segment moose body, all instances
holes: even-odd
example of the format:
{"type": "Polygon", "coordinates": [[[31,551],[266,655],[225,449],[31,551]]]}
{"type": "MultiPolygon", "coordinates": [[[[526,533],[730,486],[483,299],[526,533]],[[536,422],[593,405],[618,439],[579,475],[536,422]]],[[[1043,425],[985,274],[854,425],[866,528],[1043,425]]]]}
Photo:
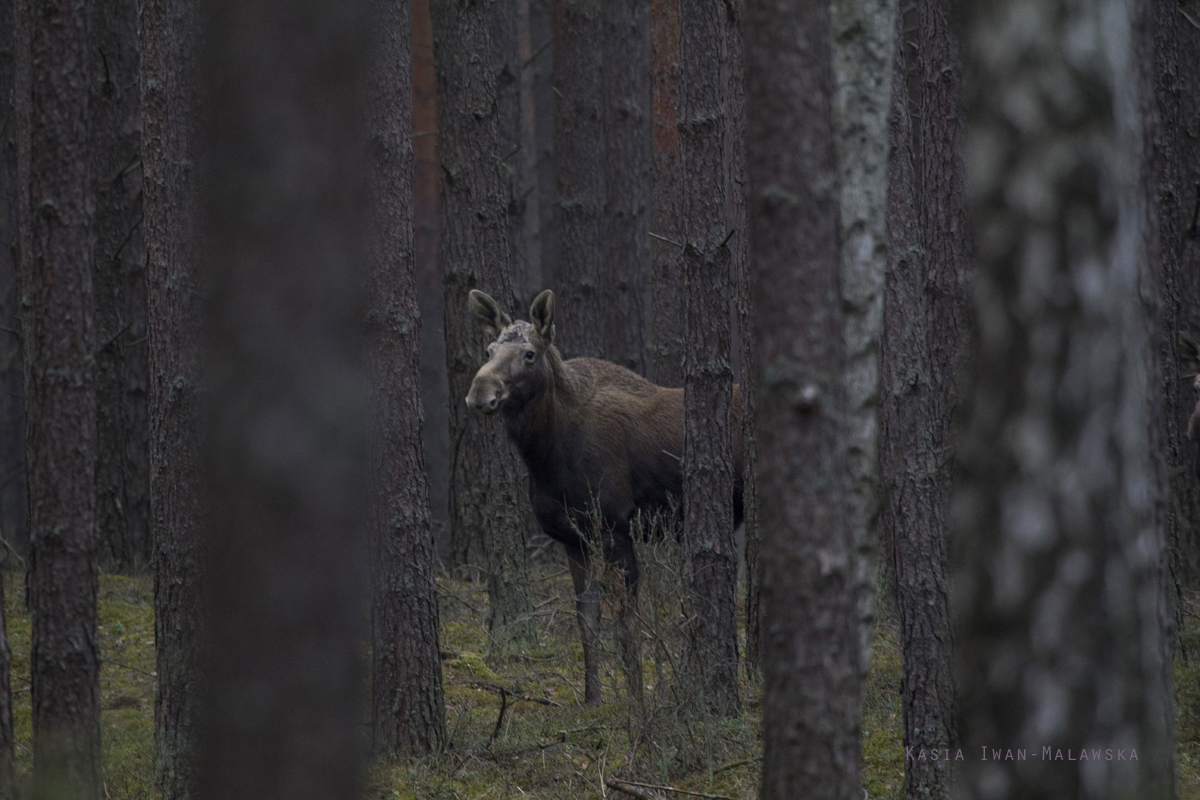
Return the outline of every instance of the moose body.
{"type": "MultiPolygon", "coordinates": [[[[488,348],[488,360],[476,374],[466,400],[468,406],[489,413],[499,413],[530,474],[530,501],[543,532],[564,546],[574,584],[585,665],[585,703],[600,703],[596,641],[600,619],[600,605],[589,562],[591,549],[583,534],[595,531],[598,510],[600,548],[606,563],[622,573],[624,590],[617,599],[618,628],[628,689],[634,697],[641,697],[641,663],[635,616],[639,572],[630,528],[638,510],[653,512],[677,506],[682,493],[681,463],[684,446],[684,389],[660,388],[628,369],[600,359],[578,357],[565,362],[554,344],[554,295],[547,289],[536,298],[530,310],[530,322],[512,321],[486,293],[471,291],[469,311],[493,341],[488,348]]],[[[733,526],[741,523],[741,436],[735,433],[733,445],[736,479],[733,526]]],[[[740,392],[735,386],[732,405],[735,422],[741,415],[740,392]]]]}

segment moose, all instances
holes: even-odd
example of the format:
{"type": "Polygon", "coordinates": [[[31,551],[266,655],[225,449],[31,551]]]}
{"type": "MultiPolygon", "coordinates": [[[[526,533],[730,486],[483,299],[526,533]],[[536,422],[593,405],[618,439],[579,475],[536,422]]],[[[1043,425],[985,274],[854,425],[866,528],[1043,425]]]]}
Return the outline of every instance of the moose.
{"type": "MultiPolygon", "coordinates": [[[[637,511],[665,513],[682,494],[681,462],[684,449],[684,389],[659,387],[626,368],[601,359],[581,357],[564,360],[555,345],[554,294],[543,290],[532,303],[528,321],[513,321],[489,295],[475,289],[469,294],[468,311],[491,341],[486,362],[476,373],[466,398],[467,406],[487,414],[498,413],[528,468],[530,500],[541,529],[565,548],[576,595],[576,606],[585,666],[585,704],[600,704],[597,638],[601,619],[599,594],[590,565],[593,551],[583,532],[596,530],[596,511],[600,519],[597,554],[624,577],[616,599],[618,634],[627,685],[632,697],[641,699],[641,660],[635,615],[639,575],[631,528],[637,511]]],[[[742,518],[741,436],[735,432],[733,442],[736,482],[734,497],[735,528],[742,518]]],[[[735,386],[732,401],[733,431],[740,431],[740,390],[735,386]]]]}

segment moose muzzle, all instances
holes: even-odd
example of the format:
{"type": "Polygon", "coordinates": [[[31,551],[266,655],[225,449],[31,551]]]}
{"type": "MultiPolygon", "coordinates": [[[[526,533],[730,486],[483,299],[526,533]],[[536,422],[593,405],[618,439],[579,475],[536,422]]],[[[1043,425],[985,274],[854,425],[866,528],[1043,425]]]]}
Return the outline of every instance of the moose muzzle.
{"type": "Polygon", "coordinates": [[[485,375],[482,370],[474,379],[466,398],[466,403],[469,408],[475,409],[489,414],[497,410],[508,397],[508,393],[503,382],[490,375],[485,375]]]}

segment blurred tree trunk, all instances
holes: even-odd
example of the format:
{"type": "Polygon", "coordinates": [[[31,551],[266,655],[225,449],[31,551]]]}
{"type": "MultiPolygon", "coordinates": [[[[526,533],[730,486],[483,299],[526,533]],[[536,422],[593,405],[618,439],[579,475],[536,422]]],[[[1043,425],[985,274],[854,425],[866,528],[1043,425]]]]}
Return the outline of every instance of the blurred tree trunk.
{"type": "Polygon", "coordinates": [[[368,410],[364,341],[364,126],[368,2],[215,2],[205,36],[206,109],[210,109],[205,197],[205,279],[212,287],[208,313],[212,391],[204,461],[210,525],[205,547],[209,646],[205,646],[207,703],[201,766],[201,795],[213,800],[357,797],[363,740],[361,713],[364,578],[366,571],[368,410]]]}
{"type": "Polygon", "coordinates": [[[834,84],[834,136],[838,170],[845,353],[844,378],[850,476],[849,519],[854,544],[858,595],[861,669],[865,678],[869,671],[875,619],[875,596],[879,551],[879,490],[878,461],[880,348],[887,255],[886,213],[889,103],[891,96],[897,0],[833,0],[831,4],[834,84]]]}
{"type": "Polygon", "coordinates": [[[761,532],[758,521],[757,480],[757,449],[755,416],[757,388],[757,365],[751,297],[752,293],[746,196],[748,184],[746,153],[745,62],[744,44],[745,0],[733,0],[727,7],[726,30],[726,102],[728,123],[726,141],[726,191],[730,228],[733,232],[730,243],[734,304],[737,326],[735,344],[739,356],[742,417],[741,431],[743,454],[743,498],[746,577],[746,641],[745,664],[750,673],[760,676],[760,604],[761,576],[759,559],[761,532]]]}
{"type": "Polygon", "coordinates": [[[605,197],[601,237],[605,311],[605,350],[609,359],[640,374],[646,374],[645,309],[645,278],[649,256],[648,236],[652,200],[651,175],[651,59],[650,0],[604,0],[600,45],[603,68],[603,103],[600,123],[604,137],[605,197]]]}
{"type": "MultiPolygon", "coordinates": [[[[927,281],[921,241],[905,51],[904,10],[897,13],[892,100],[888,137],[891,153],[888,164],[887,226],[889,261],[885,293],[881,364],[882,417],[879,468],[883,498],[881,526],[896,585],[904,668],[903,693],[903,742],[906,747],[933,749],[957,748],[954,677],[952,672],[951,629],[946,561],[948,552],[946,495],[938,481],[944,479],[946,456],[929,433],[947,424],[934,413],[931,334],[936,331],[961,336],[964,332],[934,326],[930,307],[941,300],[927,281]]],[[[949,799],[953,786],[950,761],[905,760],[906,797],[949,799]]]]}
{"type": "Polygon", "coordinates": [[[1170,588],[1177,625],[1182,624],[1182,593],[1200,583],[1200,491],[1193,466],[1199,456],[1186,437],[1186,423],[1197,401],[1193,388],[1180,369],[1179,332],[1200,333],[1200,228],[1196,228],[1195,213],[1200,201],[1200,134],[1196,130],[1196,113],[1200,106],[1200,30],[1180,12],[1188,12],[1193,20],[1200,19],[1200,3],[1193,0],[1184,4],[1148,3],[1147,32],[1152,39],[1153,54],[1142,55],[1154,64],[1151,87],[1158,123],[1151,140],[1152,195],[1149,199],[1156,209],[1161,292],[1157,337],[1162,357],[1160,429],[1171,503],[1164,508],[1171,551],[1173,582],[1170,588]]]}
{"type": "Polygon", "coordinates": [[[450,557],[449,512],[450,453],[448,380],[444,325],[444,286],[438,258],[440,171],[437,154],[437,107],[433,36],[429,0],[413,0],[410,4],[412,29],[414,192],[414,240],[417,294],[421,319],[421,365],[422,399],[425,416],[423,431],[424,452],[429,485],[431,511],[436,533],[435,540],[439,556],[444,561],[450,557]]]}
{"type": "Polygon", "coordinates": [[[719,54],[723,47],[725,26],[724,7],[716,0],[680,5],[679,28],[680,79],[679,125],[680,157],[684,189],[681,199],[685,245],[683,254],[686,298],[685,441],[682,465],[683,479],[684,541],[687,555],[692,651],[707,706],[718,715],[739,715],[736,609],[737,552],[733,536],[732,378],[730,328],[731,274],[725,178],[726,115],[719,54]]]}
{"type": "Polygon", "coordinates": [[[394,756],[422,756],[439,752],[447,741],[438,634],[438,611],[434,576],[435,560],[421,433],[422,411],[419,376],[420,317],[417,310],[413,240],[412,66],[410,55],[410,17],[409,4],[374,0],[371,89],[368,95],[368,135],[374,144],[370,201],[372,220],[367,322],[373,411],[372,484],[372,752],[394,756]]]}
{"type": "Polygon", "coordinates": [[[1155,521],[1157,493],[1146,388],[1157,384],[1148,317],[1158,290],[1146,265],[1144,202],[1137,192],[1142,157],[1136,54],[1128,5],[1118,0],[1085,6],[1061,1],[1032,5],[995,0],[968,7],[964,31],[973,91],[967,102],[972,152],[971,201],[978,252],[975,297],[979,326],[968,424],[961,449],[964,472],[956,493],[955,608],[963,742],[966,749],[1025,746],[1086,749],[1103,758],[1108,747],[1134,760],[1081,764],[966,760],[966,784],[972,796],[995,798],[1127,797],[1166,798],[1175,796],[1170,681],[1164,658],[1160,556],[1164,545],[1155,521]]]}
{"type": "MultiPolygon", "coordinates": [[[[16,53],[18,8],[24,8],[24,0],[1,0],[0,5],[0,98],[14,98],[0,104],[0,536],[22,554],[28,553],[27,504],[25,470],[25,438],[23,367],[21,353],[18,267],[21,247],[18,234],[18,202],[24,195],[19,187],[28,185],[18,180],[18,133],[21,129],[17,116],[18,57],[16,53]]],[[[23,82],[27,94],[28,79],[23,82]]]]}
{"type": "Polygon", "coordinates": [[[529,641],[533,635],[524,543],[524,489],[520,462],[500,422],[467,410],[464,400],[487,343],[467,311],[468,291],[477,287],[507,306],[512,295],[506,220],[499,167],[497,101],[490,9],[482,3],[461,7],[453,0],[431,0],[438,74],[439,156],[443,175],[441,249],[445,280],[445,332],[450,391],[452,461],[450,509],[453,565],[461,568],[483,566],[487,574],[491,647],[501,652],[529,641]]]}
{"type": "Polygon", "coordinates": [[[95,520],[96,405],[94,357],[96,337],[93,321],[92,188],[89,152],[89,73],[91,54],[86,3],[41,7],[29,17],[29,140],[28,192],[29,248],[23,251],[20,271],[25,374],[27,463],[31,541],[30,589],[33,620],[30,660],[35,797],[99,798],[101,794],[101,759],[95,520]]]}
{"type": "Polygon", "coordinates": [[[684,293],[679,290],[684,285],[681,193],[683,186],[680,157],[679,111],[680,76],[679,53],[679,0],[652,0],[652,49],[653,53],[652,112],[654,152],[653,215],[650,233],[651,245],[651,308],[648,375],[656,384],[678,388],[684,384],[684,352],[686,337],[686,305],[684,293]]]}
{"type": "Polygon", "coordinates": [[[97,422],[96,507],[99,562],[105,570],[129,573],[145,570],[151,558],[149,487],[147,308],[140,149],[140,105],[137,87],[139,70],[136,3],[132,0],[108,0],[90,4],[91,47],[90,88],[92,175],[95,204],[94,240],[97,422]]]}
{"type": "Polygon", "coordinates": [[[198,190],[193,166],[199,156],[199,20],[196,0],[142,0],[139,19],[142,176],[149,336],[150,408],[150,488],[155,596],[156,697],[155,702],[155,775],[164,800],[187,800],[196,797],[198,734],[200,719],[197,660],[201,646],[199,607],[201,578],[200,536],[206,513],[201,497],[200,402],[201,385],[198,190]]]}
{"type": "Polygon", "coordinates": [[[762,393],[759,410],[760,427],[773,433],[760,447],[760,499],[762,523],[762,640],[764,740],[761,798],[860,798],[859,777],[861,683],[854,550],[847,509],[848,477],[846,430],[842,421],[843,318],[839,282],[837,179],[832,126],[833,90],[829,6],[799,3],[784,9],[763,0],[748,3],[746,84],[755,313],[762,393]]]}
{"type": "Polygon", "coordinates": [[[605,118],[603,10],[610,0],[552,0],[554,24],[555,151],[559,246],[558,259],[555,265],[556,306],[559,323],[555,342],[566,358],[584,356],[608,359],[606,345],[606,271],[604,238],[609,233],[604,219],[606,197],[605,170],[606,151],[603,124],[605,118]]]}

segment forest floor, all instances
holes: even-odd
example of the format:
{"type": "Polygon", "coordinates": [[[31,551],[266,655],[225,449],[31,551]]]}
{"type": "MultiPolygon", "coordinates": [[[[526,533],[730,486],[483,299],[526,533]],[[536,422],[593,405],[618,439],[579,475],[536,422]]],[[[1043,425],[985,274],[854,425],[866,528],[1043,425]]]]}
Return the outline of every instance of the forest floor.
{"type": "MultiPolygon", "coordinates": [[[[377,766],[371,770],[364,794],[371,799],[505,800],[509,798],[629,798],[605,786],[611,779],[670,786],[693,794],[644,789],[648,797],[756,798],[761,760],[761,684],[742,675],[742,715],[736,719],[709,718],[687,698],[673,672],[672,653],[680,641],[670,608],[679,601],[669,584],[643,591],[641,606],[657,609],[656,618],[644,617],[646,694],[640,713],[624,697],[624,681],[614,656],[612,624],[605,624],[606,651],[601,661],[604,704],[598,708],[581,707],[582,667],[570,581],[564,568],[551,562],[533,573],[536,645],[515,657],[489,658],[485,626],[486,596],[479,584],[440,578],[444,680],[450,745],[441,756],[402,766],[377,766]]],[[[152,580],[104,574],[100,580],[101,703],[106,798],[154,799],[152,758],[154,675],[152,580]]],[[[901,655],[894,623],[885,620],[877,630],[863,718],[863,782],[871,799],[903,798],[903,755],[900,712],[901,655]]],[[[1180,798],[1200,800],[1200,602],[1190,602],[1187,626],[1179,641],[1192,657],[1175,667],[1180,798]]],[[[33,768],[28,665],[30,618],[23,605],[21,575],[5,574],[5,605],[13,662],[14,721],[18,776],[26,782],[33,768]]]]}

